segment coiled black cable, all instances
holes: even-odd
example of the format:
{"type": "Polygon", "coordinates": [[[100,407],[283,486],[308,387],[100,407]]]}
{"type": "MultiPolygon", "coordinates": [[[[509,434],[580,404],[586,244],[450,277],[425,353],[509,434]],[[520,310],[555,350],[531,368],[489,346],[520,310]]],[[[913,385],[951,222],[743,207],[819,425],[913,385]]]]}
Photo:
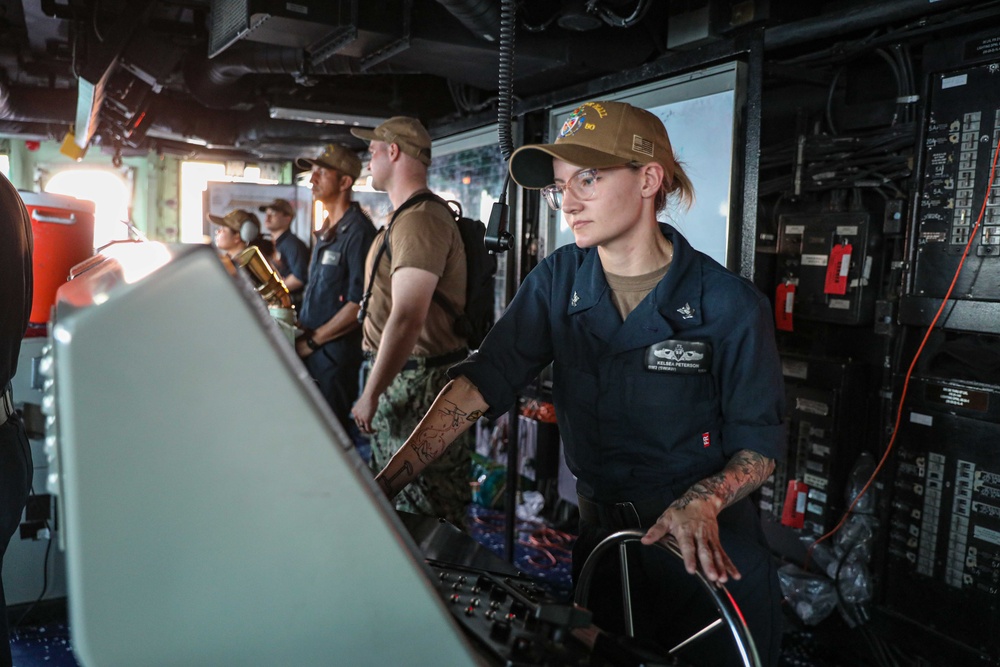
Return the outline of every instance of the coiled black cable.
{"type": "Polygon", "coordinates": [[[514,34],[516,9],[515,0],[502,0],[500,23],[498,106],[498,137],[501,154],[505,161],[509,160],[513,147],[511,124],[513,101],[513,80],[514,34]]]}

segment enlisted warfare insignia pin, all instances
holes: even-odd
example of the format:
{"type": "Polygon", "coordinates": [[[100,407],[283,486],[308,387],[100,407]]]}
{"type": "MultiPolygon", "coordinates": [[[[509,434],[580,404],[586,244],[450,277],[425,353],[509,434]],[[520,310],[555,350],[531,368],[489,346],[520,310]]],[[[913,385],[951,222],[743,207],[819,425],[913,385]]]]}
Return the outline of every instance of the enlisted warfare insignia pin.
{"type": "Polygon", "coordinates": [[[577,292],[574,291],[571,301],[571,305],[572,307],[576,307],[579,302],[580,298],[577,292]]]}
{"type": "Polygon", "coordinates": [[[645,356],[646,370],[654,372],[688,374],[704,374],[710,372],[712,361],[712,346],[709,342],[673,339],[659,342],[648,347],[645,356]]]}
{"type": "Polygon", "coordinates": [[[689,303],[685,303],[683,307],[677,309],[677,312],[681,314],[683,319],[690,319],[694,317],[695,309],[691,307],[689,303]]]}

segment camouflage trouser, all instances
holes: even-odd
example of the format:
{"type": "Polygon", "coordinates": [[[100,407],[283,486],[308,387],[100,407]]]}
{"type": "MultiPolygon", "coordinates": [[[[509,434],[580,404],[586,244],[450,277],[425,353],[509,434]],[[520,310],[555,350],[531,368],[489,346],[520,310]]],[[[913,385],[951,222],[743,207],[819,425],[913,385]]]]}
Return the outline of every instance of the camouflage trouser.
{"type": "MultiPolygon", "coordinates": [[[[447,381],[446,366],[432,368],[401,371],[380,398],[372,423],[374,432],[371,437],[372,460],[371,467],[375,473],[379,472],[402,445],[423,417],[447,381]]],[[[439,459],[425,469],[423,473],[396,496],[395,502],[397,510],[444,518],[457,527],[465,529],[467,506],[472,498],[470,489],[472,434],[472,429],[458,438],[439,459]]]]}

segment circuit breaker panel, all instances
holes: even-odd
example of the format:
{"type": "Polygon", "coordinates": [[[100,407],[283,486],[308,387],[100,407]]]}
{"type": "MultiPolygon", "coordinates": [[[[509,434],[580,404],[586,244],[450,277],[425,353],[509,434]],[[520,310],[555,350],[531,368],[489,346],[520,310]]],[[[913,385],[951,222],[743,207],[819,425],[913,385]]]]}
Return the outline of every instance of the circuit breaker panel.
{"type": "Polygon", "coordinates": [[[914,234],[915,250],[911,298],[904,301],[901,315],[916,324],[926,323],[929,305],[920,300],[941,299],[945,295],[967,246],[969,253],[950,298],[958,302],[956,311],[947,326],[988,332],[1000,330],[992,315],[984,316],[987,311],[995,312],[996,302],[1000,302],[1000,178],[995,178],[990,186],[990,174],[1000,134],[1000,63],[996,62],[960,70],[931,75],[931,91],[922,160],[922,181],[914,234]],[[995,302],[986,309],[974,309],[967,302],[995,302]],[[982,218],[977,232],[972,233],[981,214],[982,218]]]}
{"type": "Polygon", "coordinates": [[[865,212],[830,212],[830,213],[783,215],[779,218],[778,241],[778,264],[780,276],[796,285],[794,304],[794,316],[801,319],[852,325],[869,323],[873,319],[878,271],[878,254],[871,251],[879,236],[871,234],[871,217],[865,212]]]}
{"type": "Polygon", "coordinates": [[[889,609],[996,661],[1000,656],[996,638],[1000,632],[1000,408],[1000,394],[996,387],[976,383],[913,377],[898,440],[891,494],[883,601],[889,609]]]}
{"type": "Polygon", "coordinates": [[[760,507],[765,516],[805,535],[821,536],[838,522],[846,508],[844,494],[847,477],[861,449],[861,434],[865,421],[862,365],[848,361],[816,359],[783,352],[782,361],[787,407],[788,439],[787,458],[761,488],[760,507]]]}

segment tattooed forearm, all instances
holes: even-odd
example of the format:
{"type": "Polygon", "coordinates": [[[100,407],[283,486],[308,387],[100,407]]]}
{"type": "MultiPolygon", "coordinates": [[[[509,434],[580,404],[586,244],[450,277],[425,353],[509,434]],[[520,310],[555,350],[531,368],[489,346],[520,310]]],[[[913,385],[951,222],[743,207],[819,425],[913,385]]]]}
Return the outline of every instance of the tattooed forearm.
{"type": "Polygon", "coordinates": [[[461,376],[445,386],[414,431],[385,467],[376,477],[376,482],[389,498],[393,497],[419,476],[427,466],[439,458],[457,438],[469,428],[489,408],[474,385],[461,376]]]}
{"type": "Polygon", "coordinates": [[[706,501],[715,498],[721,503],[720,510],[746,497],[760,486],[774,470],[774,460],[749,450],[740,450],[730,460],[722,471],[696,483],[685,493],[673,503],[674,508],[682,509],[696,500],[706,501]]]}
{"type": "Polygon", "coordinates": [[[728,504],[731,504],[745,497],[761,486],[774,471],[774,460],[751,450],[740,450],[729,462],[723,472],[729,472],[733,474],[733,482],[728,486],[735,492],[728,504]]]}
{"type": "Polygon", "coordinates": [[[376,481],[386,497],[392,499],[396,493],[392,489],[388,481],[384,478],[380,477],[376,477],[376,481]]]}
{"type": "Polygon", "coordinates": [[[470,419],[470,415],[464,411],[457,405],[445,399],[440,409],[440,414],[447,418],[450,418],[450,428],[455,429],[460,427],[463,421],[474,421],[474,419],[470,419]]]}
{"type": "Polygon", "coordinates": [[[408,444],[418,457],[425,464],[429,464],[438,458],[446,449],[448,445],[443,436],[441,431],[437,429],[427,428],[418,433],[414,433],[408,444]]]}
{"type": "MultiPolygon", "coordinates": [[[[468,422],[474,422],[483,416],[483,410],[479,409],[475,409],[470,412],[466,413],[454,402],[447,397],[452,394],[460,401],[462,400],[463,392],[461,387],[452,380],[441,392],[439,398],[448,405],[442,408],[441,413],[445,415],[453,417],[453,426],[457,427],[463,417],[468,422]]],[[[459,378],[467,385],[468,381],[463,378],[459,378]]]]}
{"type": "Polygon", "coordinates": [[[411,480],[413,476],[413,466],[409,461],[405,461],[402,465],[392,476],[387,478],[380,476],[378,480],[383,492],[391,499],[396,493],[394,486],[395,480],[405,473],[405,477],[400,481],[399,488],[405,487],[411,480]]]}

